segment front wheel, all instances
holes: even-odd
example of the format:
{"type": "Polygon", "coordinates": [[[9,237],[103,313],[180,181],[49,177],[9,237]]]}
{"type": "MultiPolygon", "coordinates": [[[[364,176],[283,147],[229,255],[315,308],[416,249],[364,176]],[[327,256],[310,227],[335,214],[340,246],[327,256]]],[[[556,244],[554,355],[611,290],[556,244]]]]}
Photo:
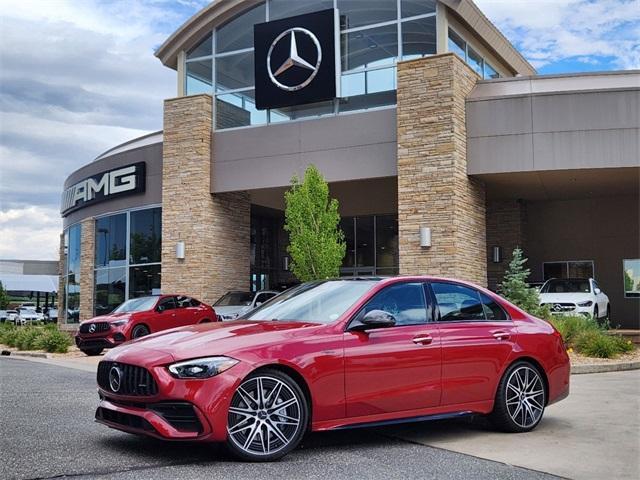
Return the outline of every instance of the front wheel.
{"type": "Polygon", "coordinates": [[[529,431],[535,428],[542,418],[546,403],[546,395],[544,383],[542,376],[538,369],[529,362],[519,361],[512,365],[506,372],[500,382],[495,400],[494,408],[489,418],[496,427],[503,431],[516,433],[529,431]]]}
{"type": "Polygon", "coordinates": [[[135,326],[131,334],[131,339],[136,339],[150,334],[149,329],[144,325],[138,325],[136,326],[135,326]]]}
{"type": "Polygon", "coordinates": [[[249,376],[237,389],[233,396],[228,414],[227,435],[227,446],[234,455],[243,460],[250,461],[273,461],[287,454],[299,444],[306,431],[309,417],[307,400],[299,385],[290,376],[275,370],[265,370],[249,376]]]}
{"type": "Polygon", "coordinates": [[[96,356],[103,352],[103,348],[89,348],[87,349],[82,349],[80,350],[88,356],[96,356]]]}

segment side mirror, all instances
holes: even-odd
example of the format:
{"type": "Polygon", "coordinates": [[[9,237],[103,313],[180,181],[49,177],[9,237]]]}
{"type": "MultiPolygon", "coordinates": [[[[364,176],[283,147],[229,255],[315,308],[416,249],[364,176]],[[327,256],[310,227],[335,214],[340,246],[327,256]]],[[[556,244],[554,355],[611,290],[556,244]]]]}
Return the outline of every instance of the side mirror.
{"type": "Polygon", "coordinates": [[[164,305],[158,305],[156,308],[157,312],[161,313],[166,310],[164,305]]]}
{"type": "Polygon", "coordinates": [[[257,307],[261,306],[263,302],[258,301],[258,302],[255,303],[256,308],[257,307]]]}
{"type": "Polygon", "coordinates": [[[360,318],[360,325],[356,325],[354,329],[359,330],[363,330],[373,328],[386,328],[395,326],[396,320],[394,316],[389,313],[385,311],[379,310],[372,310],[367,312],[361,320],[360,318]]]}
{"type": "Polygon", "coordinates": [[[595,295],[596,294],[600,294],[602,292],[600,288],[596,287],[594,290],[595,295]]]}

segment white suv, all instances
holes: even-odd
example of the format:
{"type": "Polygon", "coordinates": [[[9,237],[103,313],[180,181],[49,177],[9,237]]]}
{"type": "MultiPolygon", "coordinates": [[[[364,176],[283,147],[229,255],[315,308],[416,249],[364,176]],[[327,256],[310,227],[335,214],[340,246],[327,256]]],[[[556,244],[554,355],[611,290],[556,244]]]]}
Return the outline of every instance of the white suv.
{"type": "Polygon", "coordinates": [[[543,285],[540,291],[540,297],[541,305],[548,305],[552,314],[581,314],[592,317],[597,320],[607,321],[610,316],[610,306],[608,296],[602,292],[595,280],[591,278],[570,278],[566,279],[550,279],[543,285]]]}

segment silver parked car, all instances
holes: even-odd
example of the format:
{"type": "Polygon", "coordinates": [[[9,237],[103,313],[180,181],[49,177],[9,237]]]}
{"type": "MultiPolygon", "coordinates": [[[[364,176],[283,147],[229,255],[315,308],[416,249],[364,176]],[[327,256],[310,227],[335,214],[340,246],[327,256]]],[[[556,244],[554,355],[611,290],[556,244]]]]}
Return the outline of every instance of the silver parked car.
{"type": "Polygon", "coordinates": [[[18,316],[16,322],[22,325],[26,325],[28,323],[33,323],[43,321],[44,317],[42,313],[37,313],[34,309],[22,307],[17,308],[18,316]]]}
{"type": "Polygon", "coordinates": [[[252,310],[268,300],[279,294],[281,292],[268,290],[263,290],[255,292],[232,291],[228,292],[215,302],[213,306],[220,321],[225,321],[232,320],[252,310]]]}

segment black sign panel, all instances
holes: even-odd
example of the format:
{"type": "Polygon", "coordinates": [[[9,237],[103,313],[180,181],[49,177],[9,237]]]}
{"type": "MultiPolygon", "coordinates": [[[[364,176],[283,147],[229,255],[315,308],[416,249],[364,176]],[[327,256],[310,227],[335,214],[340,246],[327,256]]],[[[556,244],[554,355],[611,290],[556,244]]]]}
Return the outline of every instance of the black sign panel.
{"type": "Polygon", "coordinates": [[[299,105],[333,99],[336,95],[336,62],[335,57],[336,13],[333,8],[312,13],[254,25],[255,69],[255,92],[257,109],[263,109],[299,105]]]}
{"type": "Polygon", "coordinates": [[[145,192],[146,168],[145,162],[138,162],[94,175],[79,182],[70,187],[63,192],[61,202],[61,212],[63,216],[71,212],[87,206],[117,197],[145,192]]]}

